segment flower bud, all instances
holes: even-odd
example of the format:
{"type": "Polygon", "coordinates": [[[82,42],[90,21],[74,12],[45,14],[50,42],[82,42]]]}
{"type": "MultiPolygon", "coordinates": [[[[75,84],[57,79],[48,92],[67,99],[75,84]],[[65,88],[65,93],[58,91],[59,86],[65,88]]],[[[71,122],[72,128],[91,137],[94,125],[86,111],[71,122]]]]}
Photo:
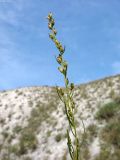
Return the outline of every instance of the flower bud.
{"type": "Polygon", "coordinates": [[[59,51],[60,49],[60,44],[56,44],[56,46],[58,49],[59,51]]]}
{"type": "Polygon", "coordinates": [[[68,77],[65,82],[67,86],[69,83],[68,77]]]}
{"type": "Polygon", "coordinates": [[[55,35],[57,34],[57,32],[55,28],[52,30],[55,35]]]}
{"type": "Polygon", "coordinates": [[[62,73],[64,73],[64,69],[61,65],[59,68],[58,66],[58,70],[62,73]]]}
{"type": "Polygon", "coordinates": [[[47,17],[48,20],[50,21],[52,18],[52,13],[50,12],[47,17]]]}
{"type": "Polygon", "coordinates": [[[51,22],[52,27],[53,27],[55,23],[54,19],[51,19],[50,24],[51,22]]]}
{"type": "Polygon", "coordinates": [[[49,36],[52,40],[54,39],[54,35],[50,33],[49,36]]]}
{"type": "Polygon", "coordinates": [[[73,100],[72,105],[72,109],[76,108],[75,107],[75,102],[73,100]]]}
{"type": "Polygon", "coordinates": [[[62,61],[62,56],[60,54],[57,58],[57,61],[60,65],[62,61]]]}
{"type": "Polygon", "coordinates": [[[64,53],[64,50],[62,46],[60,46],[60,53],[64,53]]]}
{"type": "Polygon", "coordinates": [[[74,88],[74,83],[71,83],[70,85],[70,89],[73,90],[74,88]]]}
{"type": "Polygon", "coordinates": [[[55,42],[56,46],[60,44],[60,43],[56,38],[55,42]]]}
{"type": "Polygon", "coordinates": [[[51,31],[52,30],[52,26],[51,23],[48,23],[48,27],[51,31]]]}
{"type": "Polygon", "coordinates": [[[58,92],[63,96],[64,94],[63,90],[59,87],[57,87],[58,92]]]}
{"type": "Polygon", "coordinates": [[[65,60],[63,63],[64,68],[68,69],[67,68],[68,64],[67,63],[65,60]]]}

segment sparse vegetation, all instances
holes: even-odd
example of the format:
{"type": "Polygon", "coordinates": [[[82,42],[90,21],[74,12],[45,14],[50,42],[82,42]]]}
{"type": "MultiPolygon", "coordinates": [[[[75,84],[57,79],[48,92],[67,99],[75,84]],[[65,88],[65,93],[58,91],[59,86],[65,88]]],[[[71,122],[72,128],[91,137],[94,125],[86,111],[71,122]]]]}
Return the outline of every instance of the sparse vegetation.
{"type": "Polygon", "coordinates": [[[13,130],[13,132],[17,133],[21,132],[22,128],[21,126],[17,125],[13,130]]]}
{"type": "Polygon", "coordinates": [[[28,123],[29,121],[28,128],[32,128],[33,131],[37,131],[37,130],[40,126],[42,122],[46,121],[50,123],[51,116],[51,112],[57,107],[56,102],[50,102],[50,103],[46,105],[40,103],[39,102],[33,110],[32,108],[30,119],[29,117],[28,123]],[[50,121],[47,121],[48,120],[50,121]]]}
{"type": "Polygon", "coordinates": [[[107,145],[103,145],[101,148],[100,153],[96,156],[94,160],[120,160],[120,150],[107,145]]]}
{"type": "Polygon", "coordinates": [[[3,125],[5,124],[5,119],[1,118],[0,119],[0,124],[3,125]]]}
{"type": "Polygon", "coordinates": [[[31,132],[31,130],[26,130],[25,132],[24,130],[20,138],[20,141],[19,146],[20,144],[19,148],[20,146],[19,153],[19,154],[23,154],[27,153],[28,149],[35,150],[37,147],[38,142],[36,136],[34,132],[31,132]]]}
{"type": "Polygon", "coordinates": [[[85,89],[82,89],[81,96],[81,98],[86,99],[88,98],[88,95],[85,89]]]}
{"type": "Polygon", "coordinates": [[[24,95],[23,94],[23,92],[19,91],[20,92],[16,92],[18,96],[24,95]]]}
{"type": "Polygon", "coordinates": [[[115,93],[114,89],[111,89],[110,93],[109,94],[110,98],[114,99],[115,95],[115,93]]]}
{"type": "Polygon", "coordinates": [[[86,147],[82,147],[81,152],[82,157],[81,155],[82,159],[82,160],[86,160],[90,159],[90,154],[88,146],[84,146],[86,147]]]}
{"type": "Polygon", "coordinates": [[[102,133],[101,134],[104,141],[117,147],[118,148],[120,148],[120,119],[117,118],[117,119],[114,118],[113,120],[106,125],[102,131],[102,133]]]}
{"type": "Polygon", "coordinates": [[[96,125],[93,123],[89,125],[86,130],[88,131],[91,136],[97,136],[97,129],[98,131],[97,125],[96,125]]]}
{"type": "Polygon", "coordinates": [[[108,103],[101,107],[98,111],[96,115],[96,118],[100,120],[107,120],[113,117],[114,115],[115,117],[115,115],[118,110],[119,108],[120,110],[120,104],[115,102],[111,102],[109,103],[108,103]]]}
{"type": "Polygon", "coordinates": [[[101,149],[100,153],[98,153],[100,154],[96,156],[95,159],[96,160],[113,160],[113,157],[111,157],[111,152],[112,151],[108,150],[107,146],[106,148],[101,149]]]}
{"type": "Polygon", "coordinates": [[[32,101],[28,101],[28,105],[29,107],[33,107],[33,102],[32,101]]]}
{"type": "Polygon", "coordinates": [[[10,145],[8,146],[9,156],[12,152],[13,153],[16,155],[20,154],[19,153],[19,144],[14,144],[16,145],[10,145]]]}
{"type": "Polygon", "coordinates": [[[24,160],[33,160],[29,157],[27,156],[22,159],[24,160]]]}
{"type": "Polygon", "coordinates": [[[99,139],[100,138],[102,142],[101,146],[103,145],[105,147],[101,147],[101,151],[100,152],[98,156],[96,156],[95,160],[114,160],[119,160],[120,158],[120,126],[120,122],[119,124],[120,118],[120,101],[119,97],[115,98],[114,97],[114,101],[105,105],[97,112],[97,116],[96,116],[98,120],[107,120],[107,122],[103,128],[101,130],[100,135],[99,139]]]}
{"type": "Polygon", "coordinates": [[[9,134],[7,131],[3,131],[2,134],[4,138],[4,139],[8,138],[9,134]]]}
{"type": "MultiPolygon", "coordinates": [[[[20,126],[19,125],[14,128],[13,131],[15,133],[20,133],[19,143],[18,143],[14,145],[9,145],[9,152],[12,153],[13,153],[18,156],[26,154],[28,151],[29,150],[33,151],[37,148],[38,142],[36,135],[37,131],[39,128],[42,122],[47,120],[48,119],[50,120],[50,114],[54,109],[55,111],[56,106],[56,102],[52,102],[47,105],[43,105],[40,103],[37,104],[35,108],[32,109],[30,118],[28,120],[28,124],[27,126],[23,128],[20,126]]],[[[55,139],[58,141],[59,141],[59,136],[55,139]]],[[[6,133],[2,134],[6,137],[6,133]]],[[[50,123],[50,121],[48,122],[50,123]]]]}

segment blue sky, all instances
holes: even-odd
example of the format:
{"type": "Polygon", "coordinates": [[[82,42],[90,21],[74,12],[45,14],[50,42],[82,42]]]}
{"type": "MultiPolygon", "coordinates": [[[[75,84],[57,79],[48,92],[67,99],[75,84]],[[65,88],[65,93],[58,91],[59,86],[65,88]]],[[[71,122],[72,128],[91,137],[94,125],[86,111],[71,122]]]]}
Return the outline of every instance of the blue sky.
{"type": "Polygon", "coordinates": [[[54,45],[50,40],[48,36],[49,31],[47,27],[47,22],[46,17],[49,12],[53,12],[56,22],[56,27],[58,31],[58,38],[66,47],[65,57],[69,64],[69,70],[68,75],[71,82],[78,84],[113,75],[120,73],[120,0],[59,0],[61,1],[51,0],[2,0],[0,3],[0,69],[0,90],[11,89],[28,86],[35,86],[48,85],[52,86],[57,85],[63,85],[63,78],[57,69],[58,65],[55,60],[54,56],[58,54],[58,52],[54,45]]]}

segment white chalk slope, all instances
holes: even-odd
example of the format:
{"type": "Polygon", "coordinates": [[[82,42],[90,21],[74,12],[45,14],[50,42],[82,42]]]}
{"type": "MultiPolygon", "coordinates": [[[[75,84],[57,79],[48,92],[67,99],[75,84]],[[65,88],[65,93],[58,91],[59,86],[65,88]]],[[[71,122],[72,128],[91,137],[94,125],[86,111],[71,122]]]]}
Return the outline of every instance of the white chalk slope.
{"type": "MultiPolygon", "coordinates": [[[[64,113],[64,106],[60,101],[57,95],[55,87],[29,87],[6,91],[1,91],[0,94],[0,159],[2,160],[6,158],[6,157],[10,160],[65,160],[65,156],[69,160],[67,148],[66,133],[66,128],[68,125],[66,117],[64,113]],[[34,144],[31,148],[29,144],[25,144],[27,149],[24,152],[25,146],[21,152],[19,147],[22,135],[24,130],[30,135],[34,133],[36,140],[31,140],[31,144],[34,143],[34,144]],[[35,127],[35,122],[39,124],[35,127]],[[34,128],[32,131],[32,126],[34,128]],[[40,110],[38,111],[38,107],[40,110]]],[[[112,100],[113,94],[120,95],[120,75],[116,76],[110,77],[100,80],[96,81],[86,84],[75,86],[74,94],[74,98],[76,105],[76,111],[75,116],[77,121],[78,131],[80,135],[83,131],[83,127],[81,121],[82,118],[86,127],[93,123],[100,127],[102,126],[95,120],[94,116],[96,112],[102,104],[106,103],[112,100]]],[[[91,156],[90,160],[91,159],[98,154],[100,149],[99,144],[99,137],[94,137],[93,141],[89,145],[89,152],[91,156]]]]}

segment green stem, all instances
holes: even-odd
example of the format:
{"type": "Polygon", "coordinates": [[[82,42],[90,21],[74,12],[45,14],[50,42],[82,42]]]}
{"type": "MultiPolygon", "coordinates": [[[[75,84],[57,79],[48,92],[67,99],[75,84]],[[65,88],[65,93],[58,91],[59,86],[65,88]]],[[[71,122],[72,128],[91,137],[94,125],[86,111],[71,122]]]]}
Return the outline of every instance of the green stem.
{"type": "Polygon", "coordinates": [[[56,46],[59,51],[59,55],[56,59],[56,60],[59,64],[58,70],[63,74],[64,78],[65,85],[65,89],[64,91],[60,89],[57,88],[57,92],[60,99],[64,104],[65,108],[65,112],[68,120],[69,126],[70,127],[70,131],[69,131],[67,130],[68,147],[70,156],[72,160],[80,160],[80,152],[79,147],[80,147],[78,138],[76,126],[74,114],[74,110],[75,104],[74,105],[73,95],[72,90],[73,92],[74,85],[72,82],[70,87],[69,85],[69,81],[67,77],[67,71],[68,67],[67,62],[63,59],[63,55],[65,51],[65,49],[62,45],[57,39],[56,36],[57,32],[55,28],[54,27],[55,22],[52,16],[52,13],[50,13],[47,18],[49,22],[48,24],[48,28],[51,30],[51,34],[50,32],[49,36],[53,42],[54,42],[56,46]],[[69,134],[71,130],[71,132],[73,136],[75,141],[75,145],[72,143],[70,135],[70,134],[69,134]]]}

